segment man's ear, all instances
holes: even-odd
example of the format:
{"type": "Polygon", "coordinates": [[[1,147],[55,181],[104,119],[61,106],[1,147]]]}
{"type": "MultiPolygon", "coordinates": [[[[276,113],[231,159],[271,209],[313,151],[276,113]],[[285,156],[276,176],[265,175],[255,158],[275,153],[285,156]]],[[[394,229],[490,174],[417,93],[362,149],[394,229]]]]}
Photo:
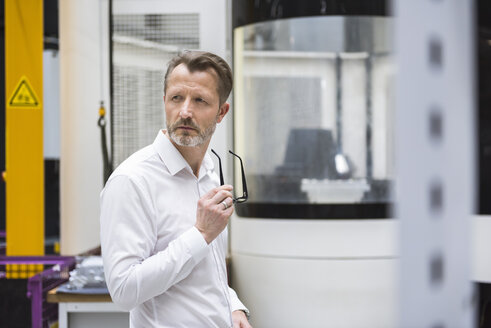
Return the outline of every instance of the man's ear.
{"type": "Polygon", "coordinates": [[[217,117],[217,123],[220,123],[223,119],[224,117],[228,112],[230,108],[230,107],[229,103],[225,102],[222,106],[221,104],[217,117]]]}

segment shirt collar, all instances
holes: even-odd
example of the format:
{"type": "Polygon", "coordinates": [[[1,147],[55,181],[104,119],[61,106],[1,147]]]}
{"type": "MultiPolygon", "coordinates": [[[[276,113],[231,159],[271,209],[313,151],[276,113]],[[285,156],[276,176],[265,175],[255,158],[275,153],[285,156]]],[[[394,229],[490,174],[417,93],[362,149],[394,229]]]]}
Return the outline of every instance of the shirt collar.
{"type": "MultiPolygon", "coordinates": [[[[188,168],[192,172],[191,168],[187,162],[178,150],[164,133],[162,129],[158,134],[154,141],[153,145],[155,149],[159,155],[161,159],[168,169],[172,176],[174,175],[183,169],[188,168]]],[[[205,174],[214,169],[214,164],[208,152],[207,152],[202,162],[200,169],[200,178],[205,174]]]]}

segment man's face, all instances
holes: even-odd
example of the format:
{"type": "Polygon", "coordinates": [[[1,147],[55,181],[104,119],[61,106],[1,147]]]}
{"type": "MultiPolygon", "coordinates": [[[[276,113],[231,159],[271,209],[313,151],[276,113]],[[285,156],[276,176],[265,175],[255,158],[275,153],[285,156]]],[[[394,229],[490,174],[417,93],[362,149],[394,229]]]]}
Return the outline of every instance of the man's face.
{"type": "Polygon", "coordinates": [[[229,106],[226,102],[220,106],[217,88],[217,77],[212,70],[190,72],[184,64],[180,64],[173,70],[168,78],[166,93],[164,97],[166,116],[167,131],[169,136],[177,145],[194,147],[199,146],[209,141],[215,129],[217,123],[221,121],[228,110],[229,106]]]}

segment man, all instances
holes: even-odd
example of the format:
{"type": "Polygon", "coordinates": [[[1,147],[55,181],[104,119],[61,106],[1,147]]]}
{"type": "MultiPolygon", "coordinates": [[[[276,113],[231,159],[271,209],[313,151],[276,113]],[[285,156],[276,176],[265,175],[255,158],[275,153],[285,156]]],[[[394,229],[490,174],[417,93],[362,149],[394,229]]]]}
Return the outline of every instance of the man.
{"type": "Polygon", "coordinates": [[[232,185],[219,186],[217,175],[213,172],[213,163],[207,149],[217,123],[221,122],[229,110],[229,105],[226,101],[232,88],[232,74],[229,66],[222,58],[210,53],[193,51],[180,54],[170,61],[164,80],[164,96],[167,130],[159,131],[154,143],[133,154],[116,169],[109,179],[101,195],[101,242],[106,280],[113,301],[125,309],[130,310],[130,327],[153,327],[218,327],[251,328],[245,314],[249,312],[228,286],[225,262],[227,237],[225,228],[233,212],[232,185]]]}

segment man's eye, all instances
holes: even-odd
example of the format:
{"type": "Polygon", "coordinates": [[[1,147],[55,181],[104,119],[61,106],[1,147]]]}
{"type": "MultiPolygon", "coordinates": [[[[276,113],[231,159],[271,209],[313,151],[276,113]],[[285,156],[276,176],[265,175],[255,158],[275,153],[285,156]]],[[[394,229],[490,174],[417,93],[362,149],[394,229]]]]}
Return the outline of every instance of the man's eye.
{"type": "Polygon", "coordinates": [[[181,97],[177,95],[174,95],[172,98],[173,101],[177,101],[181,99],[181,97]]]}
{"type": "Polygon", "coordinates": [[[206,103],[206,101],[202,98],[196,98],[196,102],[202,103],[206,103]]]}

